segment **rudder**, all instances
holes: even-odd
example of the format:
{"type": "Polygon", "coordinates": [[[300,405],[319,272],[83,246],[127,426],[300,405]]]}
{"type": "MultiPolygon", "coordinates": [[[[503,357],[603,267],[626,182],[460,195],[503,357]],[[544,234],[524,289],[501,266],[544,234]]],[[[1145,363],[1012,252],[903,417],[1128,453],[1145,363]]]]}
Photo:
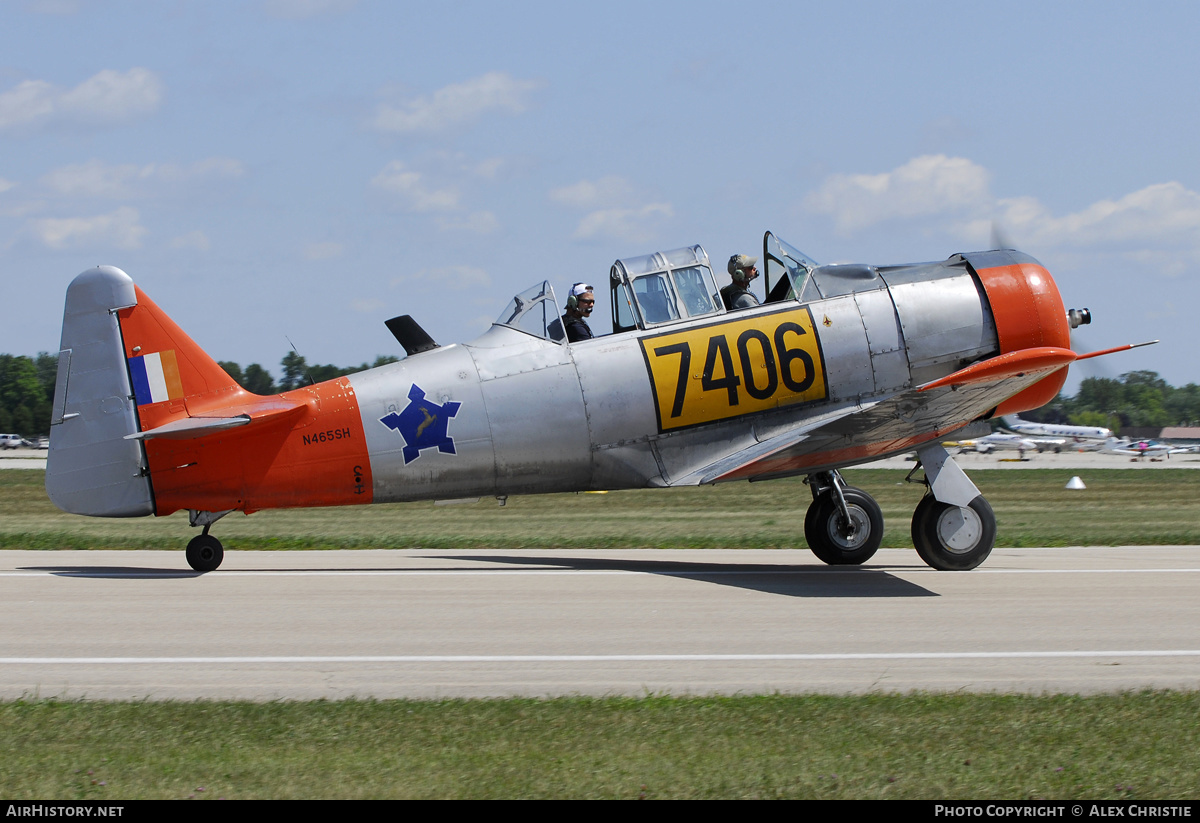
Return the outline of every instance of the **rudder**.
{"type": "Polygon", "coordinates": [[[107,265],[85,271],[73,280],[67,291],[52,414],[45,486],[49,498],[63,511],[94,516],[129,517],[153,514],[154,506],[142,443],[125,437],[138,431],[138,417],[133,398],[117,312],[137,304],[134,282],[122,270],[107,265]]]}

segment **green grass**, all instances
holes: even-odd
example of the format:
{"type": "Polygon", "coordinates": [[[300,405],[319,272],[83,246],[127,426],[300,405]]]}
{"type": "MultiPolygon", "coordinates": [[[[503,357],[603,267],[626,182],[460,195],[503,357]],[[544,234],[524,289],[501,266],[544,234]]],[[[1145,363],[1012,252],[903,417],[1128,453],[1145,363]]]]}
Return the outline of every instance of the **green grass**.
{"type": "Polygon", "coordinates": [[[17,799],[254,798],[670,798],[1185,799],[1200,796],[1200,693],[1144,692],[1096,697],[941,696],[642,698],[411,702],[363,701],[300,703],[70,703],[32,700],[0,703],[1,797],[17,799]]]}
{"type": "MultiPolygon", "coordinates": [[[[555,700],[133,703],[24,700],[0,703],[0,796],[18,799],[253,798],[664,798],[1185,799],[1200,796],[1200,692],[1146,692],[1100,696],[948,695],[788,696],[555,700]]],[[[802,521],[811,495],[799,479],[701,488],[513,498],[502,509],[489,499],[474,505],[438,506],[428,503],[267,512],[223,519],[215,529],[229,548],[803,548],[802,521]]],[[[1087,471],[1085,492],[1064,491],[1070,470],[1004,470],[971,473],[998,513],[1000,546],[1059,545],[1200,544],[1200,471],[1087,471]]],[[[105,521],[62,514],[44,497],[42,471],[0,471],[0,549],[181,548],[193,533],[184,516],[105,521]]],[[[879,499],[888,525],[884,546],[909,546],[908,521],[923,488],[903,483],[903,470],[853,470],[846,479],[879,499]]]]}
{"type": "MultiPolygon", "coordinates": [[[[321,509],[263,511],[248,517],[236,513],[220,521],[213,529],[229,549],[486,548],[607,549],[630,548],[803,548],[803,516],[812,496],[799,478],[756,483],[734,483],[711,487],[514,497],[502,508],[489,498],[472,505],[439,506],[430,502],[321,509]]],[[[1200,470],[1094,470],[1086,472],[1086,491],[1065,491],[1072,470],[975,471],[970,475],[992,504],[998,520],[997,547],[1083,545],[1200,544],[1200,470]]],[[[59,512],[44,495],[42,471],[0,471],[0,549],[182,548],[194,533],[182,512],[166,518],[109,519],[80,517],[59,512]]],[[[883,547],[910,547],[909,520],[924,487],[903,482],[904,470],[847,470],[847,481],[868,491],[880,502],[886,520],[883,547]]]]}

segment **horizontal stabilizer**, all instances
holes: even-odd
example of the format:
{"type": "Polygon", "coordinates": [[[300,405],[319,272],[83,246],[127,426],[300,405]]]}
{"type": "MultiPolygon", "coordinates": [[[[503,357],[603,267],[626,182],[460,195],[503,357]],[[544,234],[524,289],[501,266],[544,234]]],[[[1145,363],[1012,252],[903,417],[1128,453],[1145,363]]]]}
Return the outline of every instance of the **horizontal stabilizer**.
{"type": "Polygon", "coordinates": [[[151,430],[134,433],[126,436],[126,440],[142,440],[162,438],[171,439],[190,439],[206,435],[218,431],[229,429],[248,424],[252,421],[248,415],[227,418],[207,418],[193,417],[180,419],[151,430]]]}
{"type": "Polygon", "coordinates": [[[195,416],[178,419],[152,429],[128,435],[124,439],[138,440],[163,439],[181,440],[202,437],[213,433],[251,424],[259,424],[301,414],[306,404],[293,401],[283,401],[279,398],[260,398],[253,402],[205,410],[214,416],[195,416]]]}

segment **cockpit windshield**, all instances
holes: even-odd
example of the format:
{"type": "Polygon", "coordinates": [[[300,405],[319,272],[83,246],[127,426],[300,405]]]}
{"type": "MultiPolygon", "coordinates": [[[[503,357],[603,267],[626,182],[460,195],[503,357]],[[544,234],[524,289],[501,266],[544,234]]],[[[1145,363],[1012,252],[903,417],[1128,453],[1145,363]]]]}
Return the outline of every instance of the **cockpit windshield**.
{"type": "Polygon", "coordinates": [[[821,298],[820,293],[814,280],[810,274],[819,265],[806,255],[767,231],[764,236],[763,251],[765,274],[765,284],[768,291],[767,303],[796,298],[802,302],[821,298]]]}
{"type": "Polygon", "coordinates": [[[552,287],[548,281],[532,287],[514,296],[495,323],[545,339],[561,342],[564,338],[563,332],[552,287]]]}
{"type": "Polygon", "coordinates": [[[686,318],[693,318],[719,313],[723,306],[705,251],[699,245],[615,261],[610,273],[613,289],[614,331],[628,330],[638,325],[645,328],[686,318]]]}

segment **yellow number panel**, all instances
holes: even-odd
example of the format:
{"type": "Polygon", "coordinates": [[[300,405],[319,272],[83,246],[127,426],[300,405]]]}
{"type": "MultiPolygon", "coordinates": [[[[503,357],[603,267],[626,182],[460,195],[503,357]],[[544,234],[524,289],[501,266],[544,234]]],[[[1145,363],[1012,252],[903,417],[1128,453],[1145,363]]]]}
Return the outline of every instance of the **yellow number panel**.
{"type": "Polygon", "coordinates": [[[788,405],[824,399],[828,394],[821,347],[807,306],[778,312],[652,336],[639,340],[647,365],[656,402],[660,431],[682,428],[788,405]]]}

